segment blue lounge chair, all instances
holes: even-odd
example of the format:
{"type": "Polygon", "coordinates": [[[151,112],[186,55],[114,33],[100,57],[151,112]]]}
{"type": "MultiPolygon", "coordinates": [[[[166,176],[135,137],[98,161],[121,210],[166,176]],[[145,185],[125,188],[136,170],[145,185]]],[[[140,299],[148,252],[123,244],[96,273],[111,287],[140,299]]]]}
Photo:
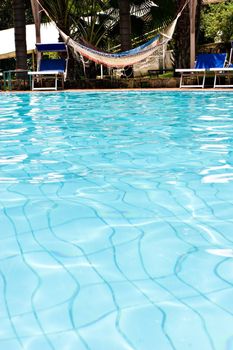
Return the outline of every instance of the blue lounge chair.
{"type": "Polygon", "coordinates": [[[218,68],[212,68],[209,70],[215,74],[214,79],[214,88],[229,88],[233,87],[233,62],[232,64],[233,56],[233,40],[231,43],[231,48],[229,58],[229,60],[225,67],[220,69],[218,68]],[[223,78],[224,80],[224,85],[222,82],[223,78]],[[228,82],[228,83],[225,82],[226,78],[228,82]]]}
{"type": "Polygon", "coordinates": [[[195,67],[190,69],[176,69],[176,73],[177,72],[181,73],[180,86],[180,88],[189,88],[191,87],[204,88],[205,84],[206,75],[214,68],[219,70],[219,69],[224,67],[226,62],[226,53],[217,53],[207,54],[201,53],[203,54],[198,54],[197,59],[195,63],[195,67]],[[186,78],[189,82],[190,81],[196,80],[197,84],[185,84],[186,78]]]}
{"type": "Polygon", "coordinates": [[[66,77],[67,71],[68,57],[68,53],[67,46],[63,43],[56,43],[54,44],[36,44],[37,51],[42,53],[47,52],[58,52],[62,53],[66,52],[67,58],[51,59],[43,59],[43,57],[39,60],[38,65],[37,71],[27,72],[32,78],[32,85],[31,83],[32,90],[58,90],[58,81],[61,80],[61,88],[64,89],[64,81],[66,77]],[[54,80],[54,85],[52,86],[42,85],[49,80],[54,80]],[[40,81],[40,86],[35,87],[35,80],[40,81]]]}

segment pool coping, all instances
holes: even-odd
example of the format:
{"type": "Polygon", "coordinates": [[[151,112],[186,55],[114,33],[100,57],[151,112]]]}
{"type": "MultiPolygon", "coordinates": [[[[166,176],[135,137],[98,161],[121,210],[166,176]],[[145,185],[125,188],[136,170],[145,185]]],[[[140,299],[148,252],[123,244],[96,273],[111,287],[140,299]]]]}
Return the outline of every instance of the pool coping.
{"type": "Polygon", "coordinates": [[[112,89],[75,89],[55,90],[57,91],[51,90],[42,90],[38,91],[24,90],[12,90],[8,91],[0,90],[0,94],[2,93],[6,94],[11,93],[43,93],[50,93],[71,92],[83,92],[81,93],[90,92],[119,92],[136,91],[140,92],[141,91],[149,92],[152,91],[154,92],[159,91],[163,91],[170,92],[168,91],[187,92],[204,92],[202,93],[209,92],[233,92],[233,88],[207,88],[203,89],[193,88],[187,88],[183,89],[177,88],[118,88],[112,89]]]}

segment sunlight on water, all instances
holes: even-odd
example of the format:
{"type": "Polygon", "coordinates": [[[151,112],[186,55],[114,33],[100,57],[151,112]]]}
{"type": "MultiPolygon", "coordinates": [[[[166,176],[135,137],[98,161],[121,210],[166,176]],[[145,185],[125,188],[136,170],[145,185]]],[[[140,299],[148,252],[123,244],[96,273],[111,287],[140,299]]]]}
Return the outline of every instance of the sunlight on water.
{"type": "Polygon", "coordinates": [[[233,318],[232,298],[233,294],[233,114],[232,93],[228,92],[138,92],[42,93],[0,94],[0,240],[2,248],[0,254],[0,350],[184,350],[233,350],[232,330],[233,318]]]}

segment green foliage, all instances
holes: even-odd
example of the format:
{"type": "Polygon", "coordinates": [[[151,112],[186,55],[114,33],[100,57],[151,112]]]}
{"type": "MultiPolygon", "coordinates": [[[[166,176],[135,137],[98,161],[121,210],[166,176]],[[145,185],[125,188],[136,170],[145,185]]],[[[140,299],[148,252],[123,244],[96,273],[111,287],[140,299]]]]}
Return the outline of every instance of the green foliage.
{"type": "Polygon", "coordinates": [[[1,17],[0,26],[0,30],[8,29],[9,28],[13,27],[13,16],[12,5],[11,0],[2,0],[0,6],[0,19],[1,17]]]}
{"type": "Polygon", "coordinates": [[[151,11],[152,13],[152,24],[154,27],[155,28],[157,27],[166,25],[169,22],[175,17],[176,13],[176,1],[174,0],[155,0],[155,3],[159,6],[157,7],[153,7],[151,11]]]}
{"type": "Polygon", "coordinates": [[[58,26],[61,29],[68,35],[72,35],[73,40],[78,40],[78,38],[82,38],[85,42],[86,41],[95,46],[98,46],[103,39],[108,37],[108,30],[106,24],[110,19],[110,15],[107,11],[108,7],[104,1],[98,0],[85,0],[85,2],[82,0],[43,0],[43,6],[49,14],[50,18],[52,18],[58,26]]]}
{"type": "MultiPolygon", "coordinates": [[[[13,19],[12,0],[0,0],[0,30],[11,28],[14,26],[13,19]]],[[[30,0],[24,0],[25,4],[25,10],[26,20],[26,24],[28,24],[33,23],[33,19],[32,15],[31,6],[30,0]]]]}
{"type": "Polygon", "coordinates": [[[226,42],[233,38],[233,1],[227,1],[227,2],[209,5],[203,9],[201,17],[201,29],[204,33],[205,38],[210,42],[218,42],[216,41],[226,42]]]}
{"type": "MultiPolygon", "coordinates": [[[[50,16],[56,23],[67,35],[71,35],[74,40],[81,38],[92,45],[105,50],[110,46],[115,46],[119,41],[119,13],[118,0],[43,0],[43,6],[48,12],[50,16]]],[[[132,38],[141,36],[159,27],[163,26],[175,16],[175,0],[157,0],[153,1],[159,6],[152,6],[151,0],[129,0],[131,5],[131,14],[132,38]]],[[[46,16],[42,17],[45,21],[46,16]]]]}
{"type": "MultiPolygon", "coordinates": [[[[129,0],[131,8],[130,12],[131,18],[131,38],[135,41],[134,39],[137,38],[137,42],[141,42],[140,39],[146,41],[152,37],[163,28],[167,26],[171,21],[175,17],[176,13],[177,0],[153,0],[155,1],[147,0],[129,0]]],[[[118,0],[109,0],[108,2],[111,8],[115,9],[115,25],[110,33],[110,38],[116,38],[119,42],[119,5],[118,0]]]]}

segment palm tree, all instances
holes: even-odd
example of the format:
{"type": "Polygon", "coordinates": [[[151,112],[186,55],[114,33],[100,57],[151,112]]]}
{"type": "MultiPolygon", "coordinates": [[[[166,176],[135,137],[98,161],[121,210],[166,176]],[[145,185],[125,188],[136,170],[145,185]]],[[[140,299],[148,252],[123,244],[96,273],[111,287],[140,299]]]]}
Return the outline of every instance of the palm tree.
{"type": "MultiPolygon", "coordinates": [[[[80,41],[87,42],[93,46],[104,47],[106,50],[109,29],[111,24],[105,24],[109,21],[112,11],[108,12],[110,5],[104,0],[85,0],[85,2],[82,0],[43,0],[43,6],[48,13],[50,18],[56,23],[59,28],[69,36],[72,34],[72,39],[80,41]]],[[[78,70],[77,57],[73,58],[72,52],[70,52],[70,56],[68,70],[68,76],[71,80],[76,78],[76,71],[78,70]]]]}
{"type": "Polygon", "coordinates": [[[25,8],[25,4],[24,0],[12,0],[13,10],[14,25],[15,33],[15,37],[16,59],[16,69],[22,69],[26,70],[27,68],[27,58],[26,37],[26,27],[25,8]]]}
{"type": "MultiPolygon", "coordinates": [[[[146,28],[151,30],[153,26],[158,27],[163,26],[167,21],[172,19],[182,8],[186,2],[186,0],[154,0],[157,6],[153,6],[153,1],[147,0],[118,0],[119,13],[120,17],[120,25],[121,47],[122,50],[126,50],[131,48],[131,31],[134,17],[133,15],[132,7],[136,8],[136,11],[142,12],[145,10],[150,8],[146,16],[144,15],[141,17],[144,22],[146,28]]],[[[190,39],[190,10],[188,4],[183,11],[177,25],[175,37],[175,57],[176,65],[180,67],[188,67],[190,64],[190,41],[194,42],[194,38],[190,39]]],[[[195,34],[196,40],[199,32],[200,14],[202,0],[194,0],[197,5],[195,18],[196,30],[195,34]]],[[[110,0],[114,7],[115,0],[110,0]]],[[[195,26],[192,21],[192,31],[195,26]]],[[[143,21],[140,21],[142,25],[137,27],[142,27],[143,21]]],[[[194,51],[192,48],[192,56],[194,51]]],[[[194,61],[194,56],[191,60],[194,61]]]]}
{"type": "Polygon", "coordinates": [[[106,24],[112,14],[108,11],[110,7],[105,0],[85,0],[85,2],[82,0],[43,0],[43,5],[50,17],[57,25],[57,26],[69,36],[72,32],[72,37],[74,40],[83,39],[93,45],[98,46],[104,37],[107,38],[108,28],[106,24]]]}
{"type": "Polygon", "coordinates": [[[119,14],[119,24],[120,30],[121,46],[121,50],[124,51],[131,49],[132,45],[131,40],[131,27],[130,8],[130,1],[128,0],[118,0],[119,14]]]}
{"type": "MultiPolygon", "coordinates": [[[[165,24],[167,20],[173,18],[175,11],[175,0],[155,0],[155,4],[152,0],[118,0],[119,16],[120,28],[121,48],[123,51],[131,48],[131,41],[132,31],[134,31],[134,23],[136,27],[142,29],[136,34],[143,34],[143,29],[148,31],[165,24]]],[[[111,1],[114,7],[114,0],[111,1]]]]}
{"type": "MultiPolygon", "coordinates": [[[[72,39],[77,40],[84,39],[84,43],[87,42],[100,48],[106,49],[106,44],[110,37],[114,41],[117,37],[116,32],[120,27],[121,39],[121,49],[126,50],[131,48],[131,38],[148,32],[155,28],[160,28],[169,22],[183,6],[186,0],[154,0],[157,6],[150,0],[85,0],[87,1],[79,0],[43,0],[43,4],[50,16],[64,32],[68,35],[72,34],[72,39]],[[108,34],[113,27],[114,29],[111,33],[115,32],[115,37],[108,34]],[[120,25],[116,25],[120,16],[120,25]]],[[[187,5],[179,21],[176,33],[176,45],[175,47],[177,66],[184,67],[189,65],[189,11],[187,5]]],[[[72,67],[75,63],[70,55],[69,77],[72,77],[72,67]]],[[[201,0],[197,0],[200,6],[201,0]]]]}

